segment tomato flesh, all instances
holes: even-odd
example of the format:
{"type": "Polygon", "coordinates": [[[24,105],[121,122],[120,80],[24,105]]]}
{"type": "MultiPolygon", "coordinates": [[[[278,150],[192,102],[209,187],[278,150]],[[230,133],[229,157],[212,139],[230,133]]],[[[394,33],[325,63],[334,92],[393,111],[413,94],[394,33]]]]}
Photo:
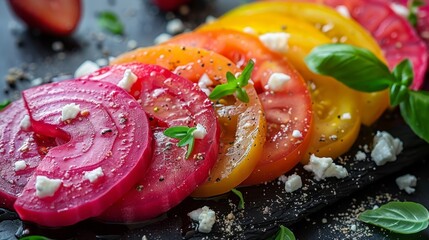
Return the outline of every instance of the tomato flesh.
{"type": "Polygon", "coordinates": [[[282,55],[274,53],[265,47],[255,36],[232,30],[213,30],[182,34],[168,41],[167,44],[175,44],[202,47],[220,53],[239,65],[247,62],[251,59],[255,60],[255,67],[251,77],[259,93],[259,97],[263,106],[267,123],[267,136],[262,155],[254,171],[242,184],[249,185],[270,181],[293,168],[302,158],[309,143],[312,122],[311,99],[304,80],[282,55]],[[280,91],[265,90],[269,77],[275,73],[287,74],[291,78],[280,91]],[[301,132],[301,137],[297,138],[292,137],[293,130],[301,132]]]}
{"type": "Polygon", "coordinates": [[[52,227],[71,225],[87,218],[97,216],[129,190],[138,180],[148,167],[151,159],[151,135],[147,116],[136,100],[122,89],[114,85],[97,81],[75,80],[70,80],[29,89],[23,92],[23,98],[29,113],[33,131],[42,135],[58,138],[64,143],[51,149],[39,164],[20,195],[15,202],[14,206],[21,219],[52,227]],[[81,112],[74,118],[63,121],[62,116],[66,104],[79,104],[81,112]],[[47,188],[42,192],[44,188],[36,187],[37,179],[42,176],[60,181],[57,189],[47,188]],[[102,175],[92,181],[89,174],[101,167],[102,175]]]}
{"type": "MultiPolygon", "coordinates": [[[[262,106],[253,85],[247,85],[245,89],[250,99],[249,103],[244,103],[235,99],[235,97],[224,98],[214,103],[221,128],[221,141],[219,151],[219,156],[215,165],[212,169],[206,182],[197,188],[192,194],[192,196],[201,197],[213,196],[227,192],[238,185],[251,174],[260,158],[265,140],[266,128],[264,114],[262,110],[262,106]]],[[[214,52],[187,46],[170,45],[172,46],[158,46],[146,48],[142,48],[122,55],[115,59],[113,63],[139,62],[159,65],[167,68],[177,74],[195,83],[199,82],[200,78],[205,74],[213,81],[213,86],[222,83],[226,83],[226,72],[236,73],[240,71],[233,63],[226,58],[214,52]]]]}
{"type": "Polygon", "coordinates": [[[220,130],[212,104],[205,94],[193,83],[159,66],[136,63],[131,64],[115,65],[104,68],[86,77],[88,79],[94,79],[116,83],[118,82],[118,75],[123,75],[126,69],[130,69],[138,78],[136,84],[140,90],[138,97],[144,110],[148,113],[154,135],[154,153],[152,163],[148,171],[141,175],[139,182],[125,195],[117,202],[103,213],[99,218],[110,221],[129,222],[141,221],[155,217],[167,211],[178,204],[206,179],[217,158],[218,152],[220,130]],[[175,126],[195,126],[200,123],[208,132],[203,139],[196,139],[194,148],[190,157],[186,159],[186,148],[177,146],[177,140],[167,137],[162,133],[165,129],[175,126]]]}
{"type": "Polygon", "coordinates": [[[13,209],[13,205],[17,197],[22,191],[32,173],[47,152],[50,148],[56,146],[54,139],[41,136],[32,132],[31,126],[21,127],[21,123],[27,114],[23,100],[19,100],[12,103],[5,109],[0,112],[0,160],[2,167],[0,170],[0,196],[1,200],[0,205],[9,209],[13,209]],[[16,169],[15,165],[20,161],[25,165],[16,169]]]}

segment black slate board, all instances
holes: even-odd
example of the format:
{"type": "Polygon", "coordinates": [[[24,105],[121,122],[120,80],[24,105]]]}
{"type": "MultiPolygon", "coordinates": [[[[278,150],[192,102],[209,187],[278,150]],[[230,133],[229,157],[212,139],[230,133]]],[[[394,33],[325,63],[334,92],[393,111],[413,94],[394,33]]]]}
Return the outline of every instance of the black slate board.
{"type": "MultiPolygon", "coordinates": [[[[6,212],[0,214],[0,239],[12,239],[23,234],[25,229],[31,234],[38,234],[58,239],[140,239],[145,235],[149,239],[199,239],[203,238],[214,239],[264,239],[276,233],[279,224],[290,226],[297,236],[303,239],[342,239],[347,238],[368,239],[367,235],[354,235],[348,231],[348,235],[333,231],[328,226],[334,227],[329,214],[334,213],[341,215],[350,208],[348,201],[356,201],[363,196],[374,196],[380,192],[392,194],[401,200],[409,199],[419,201],[428,207],[429,201],[427,194],[428,173],[418,167],[419,186],[424,183],[426,188],[418,187],[416,195],[409,197],[400,193],[394,183],[394,178],[383,178],[410,165],[427,167],[424,161],[429,155],[428,145],[414,135],[404,124],[396,112],[389,112],[379,123],[371,128],[363,128],[358,142],[347,156],[352,159],[359,146],[371,143],[372,135],[377,130],[385,129],[404,142],[404,151],[396,162],[379,167],[370,161],[356,162],[351,159],[343,161],[351,176],[343,180],[331,179],[318,183],[314,183],[310,174],[298,167],[295,171],[303,177],[305,188],[291,194],[286,193],[283,186],[275,181],[262,186],[241,188],[246,202],[245,210],[237,209],[238,199],[234,194],[228,194],[209,200],[186,199],[183,203],[152,222],[132,225],[112,225],[89,220],[68,228],[56,229],[41,228],[30,224],[22,225],[14,213],[6,212]],[[210,234],[201,234],[194,231],[195,226],[185,214],[205,204],[217,212],[218,221],[210,234]],[[229,213],[234,214],[235,220],[226,220],[229,213]],[[328,210],[320,211],[327,206],[331,206],[328,210]]],[[[128,1],[120,5],[114,1],[94,2],[84,1],[85,10],[82,22],[77,32],[72,38],[58,39],[35,35],[20,28],[10,31],[8,27],[12,18],[4,1],[0,2],[0,19],[8,24],[0,25],[0,31],[6,32],[5,38],[0,39],[0,45],[5,52],[4,57],[0,58],[0,74],[5,75],[10,67],[20,66],[30,69],[33,77],[42,77],[46,81],[51,81],[53,76],[62,75],[69,76],[80,63],[87,59],[93,60],[110,55],[116,55],[127,50],[126,44],[129,39],[137,40],[141,46],[150,45],[154,37],[163,31],[168,14],[156,12],[147,2],[128,1]],[[127,35],[122,39],[104,33],[104,41],[97,40],[100,32],[94,22],[96,12],[107,9],[116,11],[127,25],[127,35]],[[51,43],[59,40],[65,44],[65,56],[51,49],[51,43]],[[37,67],[31,71],[31,63],[37,67]]],[[[191,6],[193,13],[182,17],[191,27],[204,20],[207,14],[217,16],[243,1],[195,1],[191,6]]],[[[16,87],[5,87],[1,80],[0,87],[8,90],[0,95],[0,99],[18,97],[16,89],[29,87],[32,82],[26,80],[17,82],[16,87]]],[[[393,236],[371,228],[375,240],[393,236]]],[[[427,239],[429,230],[421,234],[411,236],[412,239],[427,239]]]]}

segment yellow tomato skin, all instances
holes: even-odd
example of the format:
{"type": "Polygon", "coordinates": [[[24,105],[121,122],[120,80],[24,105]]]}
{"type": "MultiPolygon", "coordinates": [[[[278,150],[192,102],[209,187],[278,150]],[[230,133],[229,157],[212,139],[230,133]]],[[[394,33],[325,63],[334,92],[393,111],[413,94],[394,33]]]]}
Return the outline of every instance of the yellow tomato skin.
{"type": "MultiPolygon", "coordinates": [[[[245,19],[249,19],[256,14],[266,14],[265,19],[271,19],[265,23],[271,24],[273,15],[280,14],[297,20],[304,21],[311,24],[318,29],[329,38],[333,42],[347,43],[353,45],[365,48],[371,51],[380,59],[385,62],[381,49],[371,35],[356,22],[343,16],[331,8],[317,4],[301,2],[287,1],[279,2],[276,1],[272,2],[257,2],[243,5],[225,14],[221,19],[233,17],[242,18],[241,22],[246,22],[245,19]],[[250,17],[244,19],[242,19],[246,16],[250,17]]],[[[372,93],[360,93],[359,107],[361,115],[361,122],[365,125],[370,125],[374,123],[389,106],[389,98],[387,90],[382,92],[372,93]]]]}
{"type": "MultiPolygon", "coordinates": [[[[249,85],[244,88],[249,95],[250,103],[244,103],[232,97],[214,103],[221,128],[221,141],[218,160],[211,171],[208,179],[203,185],[199,186],[192,196],[197,197],[208,197],[226,193],[238,185],[251,174],[261,156],[266,137],[266,123],[261,103],[253,86],[249,85]],[[243,127],[247,122],[249,127],[243,127]]],[[[198,48],[173,45],[167,46],[157,46],[138,49],[121,55],[114,60],[111,64],[118,64],[130,62],[137,62],[160,65],[196,83],[205,73],[213,81],[215,85],[226,82],[226,72],[236,73],[241,71],[236,65],[222,56],[213,52],[198,48]]]]}

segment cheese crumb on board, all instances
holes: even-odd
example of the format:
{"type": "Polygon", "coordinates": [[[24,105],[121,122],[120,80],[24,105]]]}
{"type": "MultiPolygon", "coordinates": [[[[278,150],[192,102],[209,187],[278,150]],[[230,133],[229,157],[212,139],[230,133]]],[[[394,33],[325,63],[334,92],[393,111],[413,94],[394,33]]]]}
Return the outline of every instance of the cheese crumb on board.
{"type": "Polygon", "coordinates": [[[94,62],[88,60],[84,62],[75,70],[74,77],[77,78],[87,75],[99,69],[99,65],[94,62]]]}
{"type": "Polygon", "coordinates": [[[216,220],[216,216],[215,212],[205,205],[204,207],[200,208],[188,213],[188,215],[192,220],[197,221],[199,222],[198,227],[198,231],[203,233],[207,233],[211,232],[213,226],[216,220]]]}
{"type": "Polygon", "coordinates": [[[318,181],[322,180],[328,177],[335,177],[339,179],[344,178],[348,176],[348,172],[347,169],[342,166],[333,163],[333,159],[329,157],[318,157],[313,154],[310,156],[310,160],[308,164],[304,166],[304,169],[310,172],[313,172],[314,176],[314,179],[318,181]]]}
{"type": "Polygon", "coordinates": [[[301,188],[302,186],[302,180],[300,176],[296,174],[291,174],[287,179],[285,183],[285,188],[286,192],[290,193],[295,191],[301,188]]]}
{"type": "Polygon", "coordinates": [[[396,161],[397,155],[401,153],[403,149],[403,143],[397,138],[393,138],[388,132],[382,131],[383,132],[378,131],[374,137],[373,142],[374,147],[371,153],[371,157],[378,167],[387,163],[387,162],[391,162],[396,161]]]}
{"type": "Polygon", "coordinates": [[[414,175],[408,174],[396,178],[396,180],[395,180],[400,190],[404,190],[409,194],[411,194],[415,192],[415,188],[412,187],[415,187],[417,183],[417,179],[414,175]]]}

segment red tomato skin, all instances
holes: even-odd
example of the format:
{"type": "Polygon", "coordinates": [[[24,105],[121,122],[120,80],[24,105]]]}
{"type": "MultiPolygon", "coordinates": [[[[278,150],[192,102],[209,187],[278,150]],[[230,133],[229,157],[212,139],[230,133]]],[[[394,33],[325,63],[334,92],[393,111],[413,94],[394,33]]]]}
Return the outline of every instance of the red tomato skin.
{"type": "Polygon", "coordinates": [[[28,0],[24,1],[18,0],[9,0],[9,5],[18,17],[22,20],[31,28],[39,29],[42,32],[58,36],[66,36],[71,34],[77,27],[81,16],[81,0],[28,0]]]}
{"type": "Polygon", "coordinates": [[[51,149],[38,166],[22,192],[15,202],[14,207],[22,220],[34,222],[42,226],[55,227],[71,225],[88,218],[97,216],[122,196],[135,185],[141,175],[149,166],[152,154],[151,147],[152,137],[147,117],[138,102],[122,89],[112,84],[98,81],[70,80],[42,86],[24,91],[23,97],[26,104],[34,131],[49,136],[59,138],[65,143],[51,149]],[[62,183],[52,196],[40,197],[36,196],[36,176],[46,176],[51,179],[61,179],[62,183]],[[81,110],[87,110],[89,114],[79,116],[69,122],[61,121],[61,107],[71,102],[80,104],[81,110]],[[85,177],[85,173],[101,166],[104,175],[92,183],[85,177]],[[104,132],[105,128],[111,131],[104,132]]]}
{"type": "Polygon", "coordinates": [[[167,211],[181,202],[195,190],[197,186],[205,181],[217,158],[219,146],[220,128],[211,102],[197,85],[159,66],[132,63],[121,65],[114,65],[103,69],[90,75],[85,79],[94,79],[116,83],[126,69],[130,69],[138,78],[137,82],[131,91],[140,100],[143,107],[151,120],[151,128],[154,134],[154,152],[152,164],[147,172],[143,175],[138,184],[117,202],[98,217],[106,221],[121,222],[131,222],[142,221],[153,218],[167,211]],[[207,129],[207,136],[200,140],[196,140],[193,152],[189,159],[185,159],[186,148],[176,146],[177,141],[167,137],[162,132],[170,126],[187,125],[201,124],[207,129]],[[200,152],[203,158],[198,157],[200,152]]]}

